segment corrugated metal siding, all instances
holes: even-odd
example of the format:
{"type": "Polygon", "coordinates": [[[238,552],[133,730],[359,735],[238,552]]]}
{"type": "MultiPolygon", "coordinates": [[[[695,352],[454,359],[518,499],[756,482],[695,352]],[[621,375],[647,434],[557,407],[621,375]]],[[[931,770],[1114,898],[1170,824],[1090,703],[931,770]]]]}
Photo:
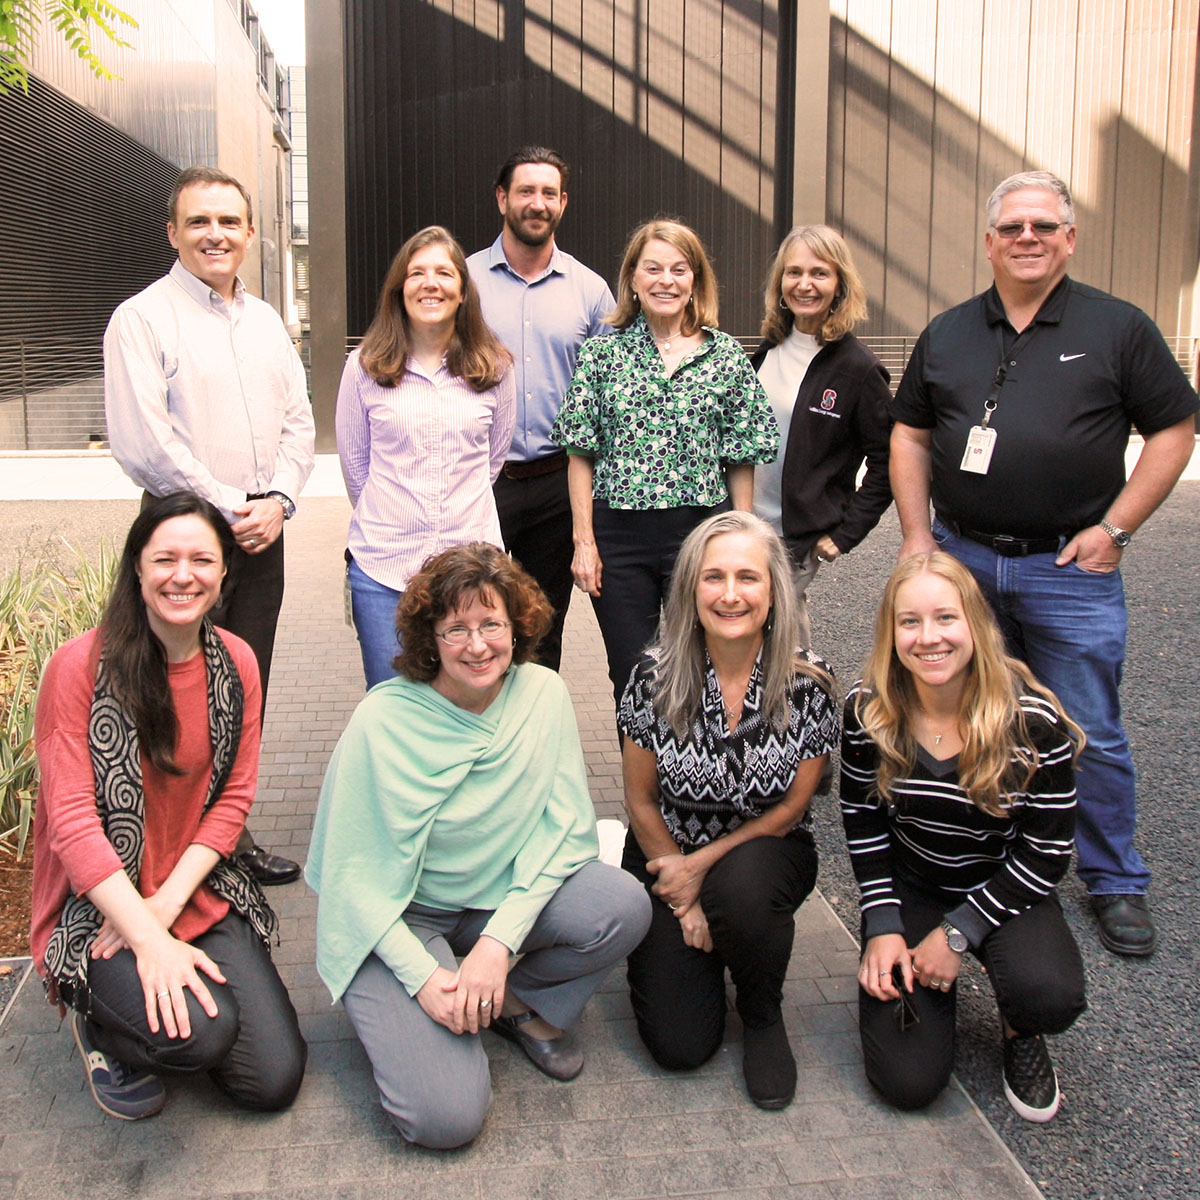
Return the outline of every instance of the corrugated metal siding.
{"type": "Polygon", "coordinates": [[[168,270],[175,256],[164,235],[167,202],[178,170],[150,150],[32,76],[27,97],[19,93],[0,98],[0,152],[8,198],[0,211],[0,375],[0,449],[80,448],[105,435],[100,380],[102,335],[114,306],[168,270]]]}
{"type": "Polygon", "coordinates": [[[741,334],[758,329],[762,275],[775,245],[775,126],[778,14],[774,0],[530,0],[525,4],[420,0],[400,5],[381,0],[346,0],[346,120],[349,334],[360,335],[372,316],[386,265],[407,236],[431,222],[449,225],[468,253],[493,241],[500,227],[491,187],[499,163],[519,144],[541,142],[558,148],[573,166],[570,203],[559,238],[563,247],[612,280],[630,228],[661,211],[677,215],[695,227],[711,250],[722,286],[722,326],[741,334]]]}
{"type": "Polygon", "coordinates": [[[992,276],[983,251],[983,201],[1001,177],[1024,168],[1050,169],[1067,179],[1076,195],[1080,233],[1072,274],[1145,307],[1169,336],[1191,331],[1190,295],[1197,271],[1196,195],[1189,196],[1190,140],[1195,121],[1197,0],[972,0],[834,0],[830,75],[829,218],[845,230],[864,269],[873,310],[867,333],[902,334],[918,331],[931,315],[987,286],[992,276]]]}

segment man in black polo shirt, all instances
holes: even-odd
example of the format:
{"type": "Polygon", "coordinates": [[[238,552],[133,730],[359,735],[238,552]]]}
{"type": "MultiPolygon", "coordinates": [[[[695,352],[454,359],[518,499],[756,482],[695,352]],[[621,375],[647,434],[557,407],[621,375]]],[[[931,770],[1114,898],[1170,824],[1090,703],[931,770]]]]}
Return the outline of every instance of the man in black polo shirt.
{"type": "Polygon", "coordinates": [[[979,580],[1013,649],[1057,696],[1088,736],[1078,775],[1077,871],[1089,890],[1104,945],[1118,954],[1149,955],[1157,939],[1145,894],[1151,876],[1133,844],[1136,821],[1134,768],[1120,715],[1118,689],[1125,649],[1126,615],[1119,563],[1132,534],[1166,498],[1186,465],[1193,447],[1197,398],[1150,318],[1132,305],[1066,277],[1076,237],[1072,199],[1064,182],[1047,172],[1028,172],[1005,179],[988,199],[986,244],[995,279],[992,288],[935,318],[921,336],[898,390],[891,446],[891,480],[904,536],[900,557],[941,548],[957,556],[979,580]],[[1126,482],[1123,459],[1132,425],[1145,437],[1144,450],[1126,482]]]}

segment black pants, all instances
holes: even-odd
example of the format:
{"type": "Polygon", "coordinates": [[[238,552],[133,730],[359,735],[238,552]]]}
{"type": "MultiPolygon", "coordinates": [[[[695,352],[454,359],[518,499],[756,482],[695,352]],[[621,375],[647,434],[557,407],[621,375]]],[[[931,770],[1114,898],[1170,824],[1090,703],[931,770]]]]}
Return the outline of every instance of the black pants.
{"type": "MultiPolygon", "coordinates": [[[[759,837],[734,848],[709,870],[701,887],[700,903],[707,918],[714,949],[708,953],[685,945],[679,922],[664,902],[652,894],[651,930],[628,958],[628,978],[639,1035],[657,1062],[668,1069],[693,1069],[708,1060],[722,1044],[726,1007],[724,973],[727,966],[736,989],[736,1008],[746,1028],[759,1029],[773,1025],[780,1017],[783,985],[794,940],[794,913],[815,886],[818,855],[811,839],[759,837]]],[[[646,858],[630,831],[622,865],[649,889],[655,878],[646,871],[646,858]]]]}
{"type": "Polygon", "coordinates": [[[554,610],[553,624],[538,648],[537,659],[543,665],[557,672],[561,661],[563,631],[573,588],[571,565],[574,551],[572,521],[567,483],[566,468],[535,478],[514,480],[502,474],[497,479],[493,488],[505,548],[538,583],[554,610]]]}
{"type": "Polygon", "coordinates": [[[308,1053],[292,1003],[263,943],[243,919],[232,912],[191,944],[203,950],[220,968],[227,981],[224,986],[200,974],[218,1007],[218,1016],[209,1018],[189,989],[184,989],[192,1032],[189,1038],[168,1038],[160,1023],[159,1034],[150,1033],[143,991],[133,952],[125,948],[109,959],[92,959],[87,970],[92,1006],[87,1022],[88,1039],[99,1049],[128,1064],[155,1074],[188,1074],[206,1070],[218,1087],[238,1105],[251,1109],[274,1110],[289,1106],[300,1088],[308,1053]]]}
{"type": "Polygon", "coordinates": [[[709,515],[731,509],[729,499],[712,508],[694,506],[649,510],[614,509],[598,499],[593,505],[594,538],[602,562],[601,595],[592,601],[605,646],[614,695],[618,704],[639,656],[655,635],[679,549],[686,536],[709,515]]]}
{"type": "MultiPolygon", "coordinates": [[[[1064,918],[1055,893],[999,927],[973,952],[987,971],[1002,1015],[1018,1035],[1053,1034],[1067,1030],[1087,1007],[1081,954],[1064,918]]],[[[955,1045],[956,983],[946,992],[914,984],[912,1000],[920,1022],[901,1033],[897,1021],[897,1001],[882,1002],[859,988],[860,1031],[867,1077],[889,1102],[903,1109],[921,1108],[934,1100],[946,1086],[953,1069],[955,1045]]],[[[893,883],[900,900],[906,940],[912,949],[962,900],[953,894],[923,888],[897,875],[893,883]]]]}

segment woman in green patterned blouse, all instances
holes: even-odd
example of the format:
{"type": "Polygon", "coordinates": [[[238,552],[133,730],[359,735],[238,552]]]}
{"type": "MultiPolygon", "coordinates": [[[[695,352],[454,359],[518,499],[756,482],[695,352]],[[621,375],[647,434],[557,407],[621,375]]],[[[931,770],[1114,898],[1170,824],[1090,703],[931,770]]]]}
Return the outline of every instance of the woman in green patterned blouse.
{"type": "Polygon", "coordinates": [[[717,329],[718,291],[713,269],[695,232],[678,221],[656,219],[636,229],[626,249],[619,277],[616,310],[606,318],[618,333],[588,340],[581,349],[573,378],[551,435],[567,452],[575,547],[572,569],[576,586],[591,596],[605,644],[615,697],[618,701],[640,653],[654,634],[679,545],[694,527],[714,512],[752,509],[754,464],[773,461],[778,451],[779,432],[763,389],[737,341],[717,329]]]}

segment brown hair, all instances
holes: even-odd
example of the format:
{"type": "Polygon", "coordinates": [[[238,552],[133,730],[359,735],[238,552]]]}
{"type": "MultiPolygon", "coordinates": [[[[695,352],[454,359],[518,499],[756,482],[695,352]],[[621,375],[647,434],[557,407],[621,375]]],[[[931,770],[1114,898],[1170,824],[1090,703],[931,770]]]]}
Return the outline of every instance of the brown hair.
{"type": "Polygon", "coordinates": [[[396,613],[396,627],[402,646],[392,665],[403,676],[418,682],[432,682],[441,667],[434,624],[476,596],[486,604],[494,604],[496,597],[503,601],[514,631],[513,663],[517,665],[533,660],[539,643],[551,626],[553,611],[535,580],[506,553],[487,543],[477,542],[452,548],[428,559],[408,582],[396,613]]]}
{"type": "Polygon", "coordinates": [[[694,335],[702,326],[717,327],[719,306],[718,287],[714,272],[700,239],[692,229],[675,219],[657,218],[641,225],[633,232],[625,250],[618,281],[616,309],[604,319],[616,329],[624,329],[636,322],[641,306],[632,286],[633,275],[647,243],[655,238],[666,242],[684,254],[693,273],[693,293],[685,310],[681,333],[686,336],[694,335]]]}
{"type": "Polygon", "coordinates": [[[834,229],[826,225],[804,225],[794,227],[783,240],[772,263],[764,296],[764,317],[760,333],[772,346],[781,344],[794,327],[795,317],[782,298],[782,280],[787,257],[798,242],[804,242],[814,255],[834,268],[838,279],[838,286],[832,306],[816,337],[817,342],[821,344],[837,341],[867,317],[866,292],[845,239],[834,229]]]}
{"type": "Polygon", "coordinates": [[[252,200],[249,191],[235,177],[214,167],[194,166],[183,170],[176,181],[169,200],[168,209],[168,219],[172,225],[176,224],[178,199],[182,191],[189,186],[221,185],[234,187],[239,191],[246,205],[248,226],[253,226],[252,200]]]}
{"type": "Polygon", "coordinates": [[[477,290],[470,277],[461,247],[446,228],[431,225],[409,238],[394,258],[383,283],[376,314],[364,337],[359,351],[362,368],[382,386],[395,386],[403,379],[410,350],[408,315],[404,305],[403,290],[410,263],[416,253],[430,246],[439,245],[445,248],[459,276],[462,299],[455,316],[454,329],[446,355],[446,364],[450,372],[466,381],[474,390],[483,392],[497,385],[511,361],[511,355],[484,322],[477,290]]]}

